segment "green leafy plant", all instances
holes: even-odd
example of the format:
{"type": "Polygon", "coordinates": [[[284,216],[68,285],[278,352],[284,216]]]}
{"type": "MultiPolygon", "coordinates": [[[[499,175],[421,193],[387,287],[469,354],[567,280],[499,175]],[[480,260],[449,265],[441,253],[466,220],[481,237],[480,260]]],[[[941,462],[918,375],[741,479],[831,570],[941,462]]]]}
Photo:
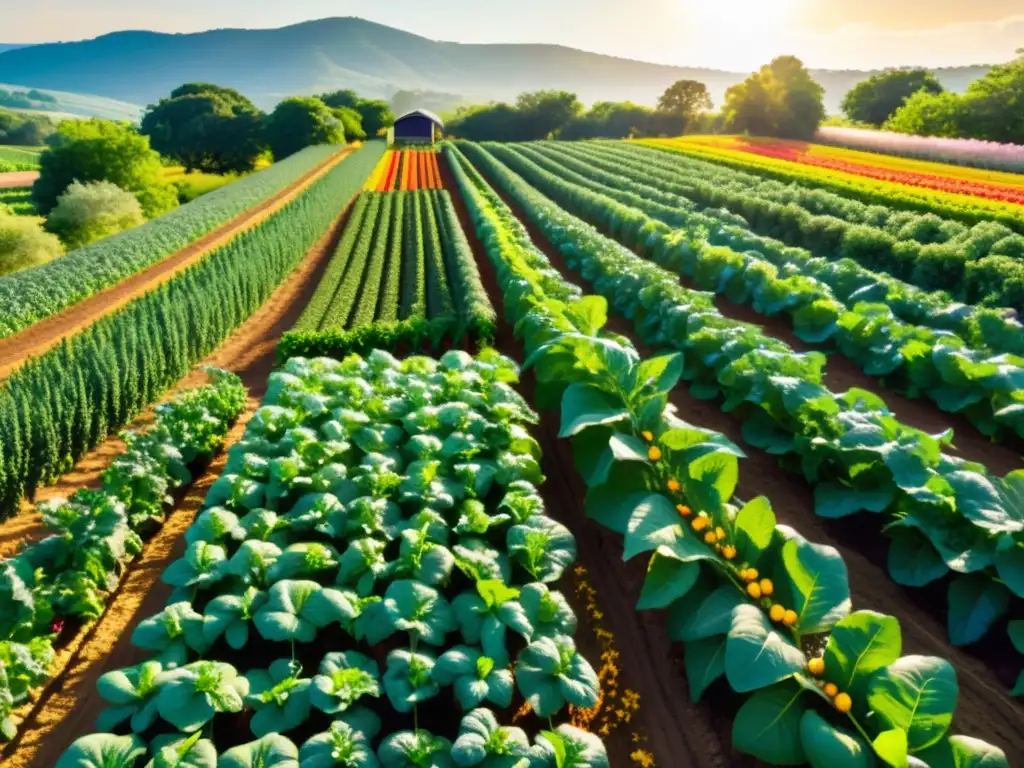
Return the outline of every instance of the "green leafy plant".
{"type": "Polygon", "coordinates": [[[302,666],[290,659],[277,659],[266,669],[251,670],[244,675],[249,684],[249,693],[244,703],[254,708],[255,712],[249,726],[255,736],[262,737],[274,732],[285,732],[298,726],[308,718],[311,708],[311,696],[312,680],[298,678],[302,666]]]}
{"type": "Polygon", "coordinates": [[[380,697],[379,669],[377,663],[368,657],[355,651],[347,652],[333,652],[326,655],[321,662],[318,674],[313,678],[310,698],[314,707],[328,714],[334,714],[348,710],[358,699],[364,696],[380,697]]]}
{"type": "Polygon", "coordinates": [[[542,637],[531,643],[520,654],[516,662],[515,675],[519,689],[538,716],[548,717],[558,712],[568,704],[583,708],[593,707],[599,699],[600,683],[592,667],[577,651],[572,639],[564,635],[553,638],[542,637]]]}

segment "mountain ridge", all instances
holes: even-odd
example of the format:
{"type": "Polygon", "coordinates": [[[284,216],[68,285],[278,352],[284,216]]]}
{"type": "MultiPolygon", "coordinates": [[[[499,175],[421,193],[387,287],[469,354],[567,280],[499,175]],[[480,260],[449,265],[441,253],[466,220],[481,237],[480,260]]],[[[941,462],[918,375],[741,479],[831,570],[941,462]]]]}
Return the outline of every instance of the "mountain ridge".
{"type": "MultiPolygon", "coordinates": [[[[355,17],[334,17],[270,29],[223,28],[193,33],[166,33],[143,30],[116,31],[88,40],[0,49],[0,82],[96,95],[139,104],[152,103],[184,82],[204,80],[239,89],[265,110],[273,107],[280,98],[348,87],[370,96],[389,98],[398,89],[458,93],[473,101],[510,100],[523,91],[551,88],[575,91],[584,102],[624,99],[653,105],[665,88],[677,79],[697,79],[707,84],[717,105],[728,87],[743,80],[749,74],[702,67],[680,67],[606,55],[560,45],[532,43],[462,43],[432,40],[416,34],[355,17]]],[[[826,106],[834,113],[847,89],[877,70],[811,70],[826,89],[826,106]]],[[[934,70],[948,89],[960,91],[989,68],[983,65],[934,70]]]]}

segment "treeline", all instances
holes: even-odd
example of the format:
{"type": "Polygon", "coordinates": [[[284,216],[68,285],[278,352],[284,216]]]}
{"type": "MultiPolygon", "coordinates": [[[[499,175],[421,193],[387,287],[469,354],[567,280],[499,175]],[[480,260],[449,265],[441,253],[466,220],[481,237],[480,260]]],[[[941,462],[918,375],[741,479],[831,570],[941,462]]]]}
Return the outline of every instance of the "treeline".
{"type": "MultiPolygon", "coordinates": [[[[55,124],[45,115],[25,115],[0,108],[0,144],[18,146],[40,146],[55,130],[55,124]]],[[[2,98],[0,98],[0,105],[2,105],[2,98]]],[[[0,94],[4,93],[0,88],[0,94]]]]}
{"type": "Polygon", "coordinates": [[[149,138],[154,150],[182,165],[186,170],[221,174],[253,171],[261,156],[268,152],[279,160],[309,145],[344,143],[378,135],[393,123],[394,116],[387,101],[363,98],[348,89],[310,97],[285,98],[270,114],[263,113],[246,97],[236,90],[208,83],[188,83],[174,90],[170,96],[147,108],[141,124],[141,133],[149,138]]]}
{"type": "Polygon", "coordinates": [[[26,91],[16,91],[0,88],[0,107],[5,107],[13,109],[44,109],[57,104],[57,98],[34,89],[26,91]]]}

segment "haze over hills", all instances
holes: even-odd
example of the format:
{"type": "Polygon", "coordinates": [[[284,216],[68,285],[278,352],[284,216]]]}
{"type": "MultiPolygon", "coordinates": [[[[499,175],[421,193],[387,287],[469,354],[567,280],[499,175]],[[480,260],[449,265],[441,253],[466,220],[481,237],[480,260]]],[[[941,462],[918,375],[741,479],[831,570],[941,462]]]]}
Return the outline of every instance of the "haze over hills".
{"type": "MultiPolygon", "coordinates": [[[[627,99],[652,105],[668,85],[681,78],[704,81],[719,105],[727,88],[740,81],[749,73],[651,64],[546,44],[465,44],[434,41],[411,33],[356,18],[330,18],[277,29],[228,29],[189,34],[169,34],[141,31],[117,32],[82,42],[39,44],[0,52],[0,82],[92,94],[138,104],[152,103],[186,81],[210,81],[240,90],[267,110],[284,97],[349,87],[369,96],[388,97],[400,88],[458,93],[473,101],[510,100],[523,91],[550,88],[574,90],[584,102],[627,99]]],[[[871,72],[811,70],[827,90],[826,106],[835,113],[845,92],[871,72]]],[[[959,91],[988,69],[983,66],[935,70],[947,88],[959,91]]]]}

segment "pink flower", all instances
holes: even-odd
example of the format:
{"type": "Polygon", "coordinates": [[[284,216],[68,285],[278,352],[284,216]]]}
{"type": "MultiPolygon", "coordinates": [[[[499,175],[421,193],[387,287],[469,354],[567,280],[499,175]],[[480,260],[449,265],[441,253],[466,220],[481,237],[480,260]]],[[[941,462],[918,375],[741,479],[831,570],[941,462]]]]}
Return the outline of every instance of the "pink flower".
{"type": "Polygon", "coordinates": [[[65,623],[63,618],[56,617],[52,621],[50,627],[50,632],[53,634],[59,634],[63,631],[65,623]]]}

